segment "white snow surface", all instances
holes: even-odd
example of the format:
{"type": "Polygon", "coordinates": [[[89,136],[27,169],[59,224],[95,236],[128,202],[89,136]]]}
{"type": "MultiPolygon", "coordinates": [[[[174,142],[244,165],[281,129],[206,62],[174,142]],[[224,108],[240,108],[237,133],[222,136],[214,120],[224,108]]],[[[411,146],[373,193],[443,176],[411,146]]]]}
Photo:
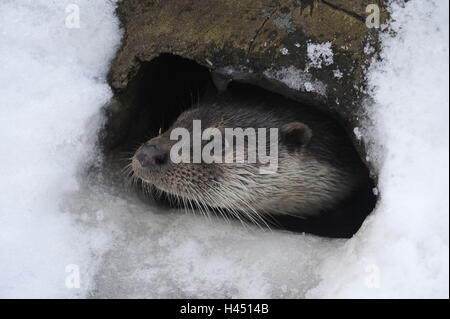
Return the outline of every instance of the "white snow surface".
{"type": "Polygon", "coordinates": [[[367,103],[368,122],[364,132],[364,138],[370,146],[369,156],[379,173],[378,190],[382,196],[374,213],[369,217],[356,236],[350,240],[332,257],[322,264],[320,272],[322,280],[318,286],[307,293],[308,297],[331,297],[335,298],[356,297],[395,298],[448,298],[449,294],[449,73],[449,32],[448,1],[411,1],[402,5],[395,1],[390,6],[392,22],[389,28],[397,34],[394,38],[385,32],[382,37],[382,62],[374,62],[368,73],[368,79],[374,101],[367,103]]]}
{"type": "Polygon", "coordinates": [[[313,92],[326,97],[326,84],[316,79],[313,79],[312,75],[308,72],[297,68],[293,66],[283,67],[279,70],[267,69],[269,70],[264,71],[264,75],[269,79],[274,79],[288,86],[289,88],[305,92],[313,92]]]}
{"type": "Polygon", "coordinates": [[[322,64],[327,66],[333,64],[333,56],[334,56],[331,45],[331,42],[317,43],[313,43],[309,42],[307,45],[307,55],[310,60],[309,67],[318,68],[322,68],[322,64]]]}
{"type": "Polygon", "coordinates": [[[113,14],[115,6],[112,2],[90,1],[76,1],[80,8],[80,29],[69,29],[65,27],[66,7],[72,1],[56,1],[38,0],[34,1],[2,0],[0,6],[0,158],[0,297],[70,297],[83,296],[93,288],[93,280],[101,255],[96,254],[107,244],[105,230],[95,230],[80,226],[75,218],[61,208],[61,199],[65,193],[78,190],[77,171],[81,164],[94,157],[95,138],[102,121],[99,112],[100,107],[112,97],[111,91],[105,80],[108,65],[122,37],[113,14]],[[79,289],[66,289],[66,265],[77,264],[83,273],[84,283],[79,289]]]}
{"type": "Polygon", "coordinates": [[[106,173],[86,173],[86,167],[97,166],[96,137],[103,122],[100,109],[113,96],[106,82],[106,72],[120,42],[121,34],[112,1],[36,1],[2,0],[0,6],[0,208],[0,297],[69,297],[244,297],[343,298],[392,297],[449,298],[448,166],[449,162],[448,29],[448,1],[411,1],[404,5],[391,4],[393,37],[387,31],[382,34],[382,62],[374,61],[367,74],[372,99],[366,103],[366,124],[358,130],[369,146],[369,157],[379,176],[380,201],[359,232],[351,240],[333,240],[292,233],[245,228],[238,224],[160,209],[127,189],[106,173]],[[65,28],[66,5],[76,3],[80,9],[80,29],[65,28]],[[68,265],[79,266],[80,288],[67,286],[66,281],[73,273],[65,271],[68,265]]]}

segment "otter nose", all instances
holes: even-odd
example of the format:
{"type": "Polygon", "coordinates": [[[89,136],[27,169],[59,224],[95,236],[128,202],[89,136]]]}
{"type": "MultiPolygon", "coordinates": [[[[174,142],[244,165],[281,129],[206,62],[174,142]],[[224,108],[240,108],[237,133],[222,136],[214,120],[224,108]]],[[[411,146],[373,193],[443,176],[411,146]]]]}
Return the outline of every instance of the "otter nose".
{"type": "Polygon", "coordinates": [[[169,153],[156,147],[155,145],[144,145],[139,151],[137,155],[137,159],[143,167],[149,168],[154,167],[152,168],[164,166],[168,161],[169,157],[169,153]]]}

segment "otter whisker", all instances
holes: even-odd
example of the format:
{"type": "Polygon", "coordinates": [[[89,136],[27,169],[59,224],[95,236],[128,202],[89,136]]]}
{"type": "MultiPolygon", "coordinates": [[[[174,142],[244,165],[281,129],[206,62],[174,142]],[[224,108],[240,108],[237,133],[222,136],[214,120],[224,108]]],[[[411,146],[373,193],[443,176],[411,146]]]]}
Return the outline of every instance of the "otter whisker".
{"type": "Polygon", "coordinates": [[[210,211],[208,207],[200,200],[196,199],[198,198],[201,198],[201,196],[194,188],[190,187],[190,191],[194,193],[196,196],[195,202],[198,207],[199,207],[202,212],[203,210],[204,216],[205,216],[211,221],[210,211]]]}

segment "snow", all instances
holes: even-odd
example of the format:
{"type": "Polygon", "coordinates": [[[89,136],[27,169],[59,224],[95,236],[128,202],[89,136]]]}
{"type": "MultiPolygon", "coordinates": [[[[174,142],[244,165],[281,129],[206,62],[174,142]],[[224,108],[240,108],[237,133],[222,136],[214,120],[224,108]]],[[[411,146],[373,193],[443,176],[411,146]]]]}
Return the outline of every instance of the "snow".
{"type": "Polygon", "coordinates": [[[314,43],[308,42],[307,45],[307,55],[310,60],[308,67],[318,68],[318,69],[322,68],[322,64],[326,66],[333,64],[333,57],[334,55],[331,46],[331,42],[318,43],[314,43]]]}
{"type": "Polygon", "coordinates": [[[393,37],[386,31],[382,38],[382,62],[374,62],[367,73],[373,101],[366,104],[368,122],[362,136],[370,146],[369,155],[379,174],[378,189],[381,199],[374,213],[368,219],[355,238],[351,239],[332,257],[323,264],[321,272],[322,280],[318,287],[308,292],[308,297],[324,297],[445,298],[449,296],[449,106],[449,76],[448,19],[449,5],[447,1],[410,1],[402,6],[395,1],[391,5],[393,22],[390,26],[393,37]],[[362,284],[370,277],[377,278],[378,286],[368,289],[362,284]]]}
{"type": "Polygon", "coordinates": [[[282,48],[280,51],[282,55],[288,55],[289,54],[289,50],[286,48],[282,48]]]}
{"type": "MultiPolygon", "coordinates": [[[[64,298],[105,297],[277,297],[295,298],[390,297],[449,298],[448,144],[449,127],[448,66],[448,1],[409,1],[404,7],[391,3],[393,32],[384,32],[382,38],[382,62],[374,61],[367,74],[371,98],[366,104],[365,122],[355,131],[369,146],[369,159],[380,177],[376,190],[382,196],[377,207],[354,238],[347,240],[333,240],[306,235],[244,227],[239,224],[160,208],[130,190],[113,173],[85,169],[92,165],[97,166],[101,159],[96,151],[96,135],[104,120],[99,111],[112,95],[105,79],[109,64],[118,47],[121,34],[112,1],[76,1],[80,14],[80,28],[65,27],[68,1],[15,1],[0,2],[0,151],[0,297],[60,297],[64,298]]],[[[267,70],[266,77],[278,79],[295,88],[320,90],[320,83],[314,83],[306,71],[287,68],[279,71],[267,70]]],[[[326,66],[329,55],[317,55],[326,66]]]]}
{"type": "MultiPolygon", "coordinates": [[[[273,20],[273,24],[278,28],[284,30],[285,30],[289,33],[290,33],[295,31],[295,27],[292,23],[292,9],[285,13],[281,13],[273,20]]],[[[270,13],[264,16],[266,17],[270,17],[270,13]]]]}
{"type": "Polygon", "coordinates": [[[343,77],[343,73],[338,69],[334,70],[333,69],[333,74],[335,78],[340,79],[343,77]]]}
{"type": "Polygon", "coordinates": [[[110,2],[77,1],[81,17],[80,29],[68,29],[65,25],[67,1],[43,1],[1,1],[0,7],[0,94],[0,177],[0,297],[73,297],[85,295],[93,286],[93,279],[100,256],[96,253],[107,244],[104,232],[79,227],[75,219],[61,210],[60,201],[65,193],[79,188],[75,175],[81,164],[95,156],[93,143],[102,120],[99,116],[98,109],[111,98],[111,92],[105,80],[108,64],[121,40],[117,20],[111,18],[115,6],[110,2]],[[77,264],[84,274],[82,287],[78,289],[68,289],[65,284],[68,264],[77,264]]]}
{"type": "Polygon", "coordinates": [[[306,92],[313,92],[323,96],[327,95],[326,94],[326,84],[325,84],[319,80],[312,78],[311,74],[306,71],[297,68],[293,66],[283,67],[279,70],[267,69],[269,70],[264,71],[264,75],[269,79],[274,79],[285,84],[290,88],[301,91],[306,92]]]}

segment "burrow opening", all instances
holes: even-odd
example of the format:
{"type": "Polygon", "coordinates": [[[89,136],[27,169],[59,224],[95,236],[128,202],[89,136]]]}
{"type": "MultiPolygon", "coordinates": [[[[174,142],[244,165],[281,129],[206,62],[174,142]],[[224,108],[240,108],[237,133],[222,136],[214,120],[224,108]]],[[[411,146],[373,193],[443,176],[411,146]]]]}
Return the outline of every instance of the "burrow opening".
{"type": "MultiPolygon", "coordinates": [[[[142,63],[138,72],[130,82],[125,90],[116,94],[114,101],[105,108],[107,122],[101,136],[101,144],[105,154],[111,158],[124,152],[131,154],[144,142],[157,135],[159,131],[166,131],[182,112],[198,103],[201,99],[218,93],[213,81],[210,70],[192,60],[170,54],[163,54],[150,61],[142,63]]],[[[362,187],[350,198],[331,211],[321,216],[305,220],[290,216],[274,216],[274,222],[270,227],[302,233],[304,232],[326,237],[341,238],[350,238],[357,232],[365,219],[374,209],[377,199],[373,192],[374,182],[370,178],[368,183],[362,187]]],[[[231,81],[227,89],[232,94],[236,96],[248,97],[265,95],[275,97],[286,98],[274,92],[269,91],[253,84],[231,81]]],[[[164,202],[160,205],[168,205],[164,202]]]]}

